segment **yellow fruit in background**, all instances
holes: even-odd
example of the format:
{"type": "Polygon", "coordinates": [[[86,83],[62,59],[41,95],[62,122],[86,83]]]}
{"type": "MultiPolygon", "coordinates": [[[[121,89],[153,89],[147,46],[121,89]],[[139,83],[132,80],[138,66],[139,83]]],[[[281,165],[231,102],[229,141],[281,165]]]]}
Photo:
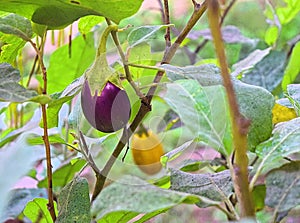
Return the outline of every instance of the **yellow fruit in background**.
{"type": "Polygon", "coordinates": [[[272,119],[273,124],[278,124],[276,123],[288,121],[297,117],[297,115],[294,109],[293,108],[289,108],[276,103],[273,108],[272,111],[273,116],[272,119]]]}
{"type": "Polygon", "coordinates": [[[141,170],[147,174],[152,175],[157,173],[161,170],[162,166],[160,162],[160,158],[164,153],[163,146],[159,138],[153,132],[148,130],[147,132],[137,133],[134,134],[132,138],[131,145],[131,149],[133,157],[135,163],[140,169],[141,170]]]}

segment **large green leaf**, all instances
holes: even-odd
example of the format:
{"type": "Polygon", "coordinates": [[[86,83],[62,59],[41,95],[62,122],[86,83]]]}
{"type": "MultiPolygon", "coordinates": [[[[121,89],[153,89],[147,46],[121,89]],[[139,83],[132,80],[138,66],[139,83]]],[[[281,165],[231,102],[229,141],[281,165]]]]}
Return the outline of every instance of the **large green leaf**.
{"type": "Polygon", "coordinates": [[[125,177],[105,188],[99,195],[94,202],[92,208],[92,215],[98,222],[115,223],[113,222],[126,223],[139,214],[145,214],[139,222],[144,222],[150,218],[167,210],[181,203],[194,203],[199,202],[200,198],[197,196],[169,190],[162,189],[152,185],[136,177],[130,176],[125,176],[125,177]]]}
{"type": "Polygon", "coordinates": [[[48,91],[50,94],[62,91],[77,78],[81,76],[88,67],[90,66],[94,59],[95,55],[95,51],[93,35],[90,33],[83,38],[81,35],[72,40],[72,53],[70,58],[69,55],[69,46],[65,45],[56,50],[50,57],[50,64],[48,70],[48,91]]]}
{"type": "MultiPolygon", "coordinates": [[[[48,199],[44,198],[36,198],[29,202],[28,202],[23,212],[26,217],[32,222],[33,222],[52,223],[53,221],[49,212],[47,204],[48,204],[48,199]]],[[[54,203],[54,207],[56,211],[57,210],[56,205],[56,203],[54,203]]]]}
{"type": "Polygon", "coordinates": [[[300,141],[300,118],[296,118],[291,120],[287,122],[283,122],[276,125],[273,131],[273,134],[271,138],[257,146],[256,153],[262,160],[259,169],[265,168],[269,165],[271,165],[275,163],[279,160],[288,155],[299,151],[300,141]]]}
{"type": "Polygon", "coordinates": [[[1,63],[3,64],[0,64],[0,101],[20,102],[31,101],[37,102],[43,104],[49,103],[48,102],[52,99],[47,95],[38,95],[36,91],[30,90],[25,89],[23,86],[18,83],[20,80],[20,75],[19,71],[14,68],[9,64],[5,63],[1,63]]]}
{"type": "MultiPolygon", "coordinates": [[[[0,32],[2,32],[6,34],[11,34],[19,37],[26,41],[30,40],[32,38],[33,34],[33,33],[30,21],[27,19],[23,17],[16,14],[9,14],[2,17],[0,17],[0,32]]],[[[1,5],[1,1],[0,3],[1,5]]]]}
{"type": "Polygon", "coordinates": [[[47,0],[37,0],[33,1],[29,0],[20,0],[16,1],[12,0],[0,0],[0,7],[3,12],[4,11],[13,12],[22,15],[36,23],[46,25],[53,28],[58,28],[70,24],[79,18],[88,15],[98,15],[106,17],[110,19],[116,23],[119,23],[122,19],[126,18],[135,14],[140,7],[143,0],[129,0],[125,1],[121,0],[112,0],[108,1],[104,0],[94,0],[96,1],[82,0],[71,1],[63,0],[53,0],[50,2],[47,0]]]}
{"type": "MultiPolygon", "coordinates": [[[[208,173],[206,174],[194,174],[188,173],[173,169],[171,172],[171,178],[170,176],[171,184],[171,189],[174,190],[187,193],[199,195],[213,201],[220,202],[229,197],[233,192],[233,183],[231,179],[230,171],[228,170],[213,174],[208,173]]],[[[198,205],[202,207],[211,205],[201,201],[198,205]]],[[[211,203],[214,205],[216,203],[211,203]]]]}
{"type": "Polygon", "coordinates": [[[229,111],[227,107],[227,101],[223,87],[219,85],[213,86],[201,87],[196,80],[178,80],[173,83],[167,84],[167,91],[164,98],[174,111],[179,115],[181,120],[184,124],[191,132],[191,138],[199,138],[199,141],[203,142],[212,147],[218,150],[225,155],[230,155],[232,149],[230,131],[230,120],[229,111]]]}
{"type": "Polygon", "coordinates": [[[293,83],[298,75],[299,75],[300,71],[299,59],[300,57],[300,42],[298,42],[294,47],[292,51],[292,53],[290,57],[289,62],[285,70],[282,82],[282,88],[285,92],[287,89],[287,87],[288,85],[293,83]]]}
{"type": "Polygon", "coordinates": [[[59,223],[88,222],[87,223],[91,221],[90,206],[91,206],[90,202],[89,193],[88,183],[86,179],[79,177],[75,177],[70,183],[63,188],[58,197],[58,207],[59,211],[56,222],[59,223]]]}
{"type": "MultiPolygon", "coordinates": [[[[77,159],[75,160],[72,161],[74,162],[70,162],[64,165],[53,172],[53,176],[52,178],[53,182],[53,186],[56,187],[60,186],[62,187],[72,180],[75,174],[82,169],[82,168],[86,163],[86,161],[82,159],[77,159]]],[[[38,183],[38,187],[47,187],[47,178],[45,178],[38,183]]]]}
{"type": "MultiPolygon", "coordinates": [[[[241,113],[247,118],[251,120],[251,124],[248,135],[248,141],[249,149],[254,149],[256,145],[257,145],[270,137],[272,129],[272,113],[271,113],[274,103],[274,98],[268,91],[260,87],[246,84],[236,79],[232,79],[241,113]]],[[[183,79],[196,79],[205,90],[205,86],[210,86],[210,94],[205,93],[210,96],[206,98],[213,98],[217,101],[225,97],[220,94],[222,87],[222,78],[217,67],[213,65],[190,66],[184,67],[177,67],[169,65],[164,65],[162,66],[166,71],[168,78],[173,81],[183,79]],[[211,88],[215,86],[219,86],[219,90],[216,90],[218,88],[211,88]]],[[[217,116],[215,122],[219,121],[222,122],[228,113],[227,108],[221,106],[226,104],[224,101],[219,104],[212,104],[213,115],[221,114],[217,116]],[[223,110],[223,113],[219,112],[223,110]]],[[[190,99],[186,98],[186,100],[190,100],[188,106],[191,107],[192,102],[195,105],[193,96],[200,93],[199,92],[201,88],[199,85],[198,90],[190,94],[190,99]]],[[[228,148],[232,144],[228,140],[230,136],[226,135],[227,144],[228,148]]],[[[184,110],[191,108],[186,108],[185,105],[177,108],[184,110]]],[[[173,95],[174,103],[177,103],[175,97],[173,95]]],[[[185,94],[182,90],[179,94],[185,94]]],[[[176,99],[180,97],[180,95],[176,95],[176,99]]],[[[194,124],[194,128],[200,129],[194,124]]],[[[197,118],[202,115],[200,112],[197,118]]],[[[197,88],[195,84],[195,90],[197,88]]]]}
{"type": "Polygon", "coordinates": [[[20,51],[24,46],[26,42],[22,39],[18,37],[13,35],[0,33],[0,57],[0,63],[4,63],[5,62],[11,64],[13,64],[20,51]]]}
{"type": "Polygon", "coordinates": [[[300,2],[297,0],[285,0],[286,4],[284,7],[280,7],[276,9],[276,14],[277,14],[279,19],[281,23],[282,24],[286,24],[288,23],[299,13],[300,9],[300,2]]]}
{"type": "Polygon", "coordinates": [[[266,205],[270,207],[275,208],[274,214],[275,216],[279,214],[281,219],[288,214],[288,211],[300,204],[300,196],[299,198],[300,190],[300,162],[298,161],[296,162],[291,162],[269,172],[266,178],[266,188],[267,188],[265,201],[266,205]]]}

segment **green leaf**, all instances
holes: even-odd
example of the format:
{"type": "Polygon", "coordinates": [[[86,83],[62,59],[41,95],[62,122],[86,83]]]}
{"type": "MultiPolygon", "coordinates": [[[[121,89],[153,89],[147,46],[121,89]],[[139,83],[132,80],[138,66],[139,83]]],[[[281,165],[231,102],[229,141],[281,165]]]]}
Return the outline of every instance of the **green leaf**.
{"type": "Polygon", "coordinates": [[[300,162],[298,161],[296,162],[292,162],[284,165],[279,168],[273,170],[267,174],[266,181],[266,188],[267,188],[265,201],[266,205],[270,207],[275,208],[274,215],[281,213],[281,218],[287,215],[290,210],[300,204],[300,196],[299,198],[300,190],[300,162]]]}
{"type": "Polygon", "coordinates": [[[3,12],[4,11],[13,12],[22,15],[36,23],[46,25],[52,28],[58,28],[70,24],[79,18],[88,15],[96,15],[106,17],[116,23],[118,23],[123,19],[131,16],[137,12],[141,5],[142,0],[129,0],[125,1],[121,0],[112,0],[108,1],[104,0],[93,1],[85,0],[72,1],[60,0],[53,0],[50,5],[48,0],[34,0],[36,1],[24,0],[17,1],[9,0],[0,0],[0,7],[3,12]]]}
{"type": "Polygon", "coordinates": [[[148,42],[149,41],[157,38],[157,34],[159,31],[168,27],[172,25],[156,25],[154,26],[143,26],[134,28],[129,34],[127,40],[128,38],[128,40],[130,47],[133,47],[144,42],[148,42]]]}
{"type": "MultiPolygon", "coordinates": [[[[39,145],[44,144],[44,141],[42,137],[43,136],[33,135],[31,137],[27,139],[27,142],[31,145],[39,145]]],[[[49,140],[50,144],[54,144],[56,143],[63,144],[67,144],[65,140],[64,139],[59,136],[61,135],[49,135],[49,140]]]]}
{"type": "Polygon", "coordinates": [[[270,53],[271,48],[268,48],[264,50],[260,50],[258,49],[249,54],[247,57],[238,62],[232,66],[234,70],[232,74],[234,76],[236,76],[242,73],[251,69],[258,63],[266,56],[270,53]]]}
{"type": "MultiPolygon", "coordinates": [[[[28,41],[33,37],[33,33],[30,21],[27,19],[23,17],[16,14],[9,14],[2,17],[0,17],[0,32],[2,32],[6,34],[11,34],[19,37],[26,41],[28,41]]],[[[0,4],[1,6],[1,1],[0,4]]]]}
{"type": "MultiPolygon", "coordinates": [[[[53,178],[52,176],[53,182],[53,186],[56,187],[62,187],[72,180],[75,174],[82,169],[82,168],[86,163],[86,161],[82,159],[76,159],[75,161],[67,163],[53,172],[53,178]]],[[[38,183],[38,187],[47,187],[47,178],[45,178],[38,183]]]]}
{"type": "Polygon", "coordinates": [[[299,75],[300,69],[299,61],[300,55],[300,42],[298,42],[294,47],[292,51],[292,53],[290,57],[289,62],[284,72],[284,74],[282,82],[282,88],[285,92],[287,89],[287,85],[292,84],[295,80],[298,75],[299,75]]]}
{"type": "Polygon", "coordinates": [[[40,197],[47,198],[47,190],[45,189],[39,189],[33,188],[27,189],[29,188],[25,188],[23,189],[15,189],[11,191],[10,190],[8,203],[5,209],[4,215],[4,219],[7,218],[17,218],[22,212],[27,203],[35,198],[40,197]]]}
{"type": "Polygon", "coordinates": [[[66,223],[81,222],[91,222],[90,206],[89,189],[87,179],[79,177],[75,177],[70,183],[63,188],[58,197],[58,207],[59,211],[56,222],[66,223]]]}
{"type": "MultiPolygon", "coordinates": [[[[59,112],[61,108],[64,103],[69,101],[75,96],[73,95],[71,96],[63,97],[61,98],[52,100],[48,105],[47,110],[47,126],[49,129],[58,126],[58,118],[59,112]]],[[[41,122],[41,127],[43,127],[43,122],[41,122]]]]}
{"type": "MultiPolygon", "coordinates": [[[[44,198],[36,198],[29,202],[28,202],[23,212],[26,217],[32,222],[48,223],[52,223],[53,221],[49,212],[47,204],[48,204],[48,199],[44,198]]],[[[56,211],[57,210],[56,205],[56,203],[54,203],[54,207],[56,211]]]]}
{"type": "Polygon", "coordinates": [[[276,26],[272,26],[270,27],[269,27],[265,33],[265,41],[269,46],[275,44],[278,38],[280,33],[279,32],[279,28],[276,26]]]}
{"type": "MultiPolygon", "coordinates": [[[[272,129],[272,109],[274,105],[274,98],[268,91],[260,87],[249,85],[237,80],[232,79],[241,113],[247,118],[251,120],[251,124],[248,135],[248,143],[249,149],[254,149],[257,145],[270,137],[272,129]]],[[[213,65],[190,66],[184,67],[177,67],[169,65],[163,65],[162,67],[164,68],[169,79],[173,81],[183,79],[196,79],[205,90],[205,86],[217,87],[218,85],[221,90],[222,78],[217,67],[213,65]]],[[[228,114],[227,109],[221,106],[228,104],[223,101],[218,104],[211,102],[213,114],[215,117],[214,123],[221,126],[222,124],[216,122],[223,122],[223,128],[225,123],[226,118],[224,114],[228,114]]],[[[191,93],[192,97],[186,98],[186,102],[185,106],[179,105],[177,99],[181,95],[187,94],[184,91],[172,96],[175,104],[178,103],[178,112],[181,108],[182,111],[189,109],[192,114],[195,110],[193,107],[194,102],[193,96],[199,93],[199,90],[191,93]]],[[[208,89],[205,93],[208,99],[213,98],[217,101],[224,97],[215,88],[216,92],[214,92],[213,88],[206,88],[208,89]]],[[[224,136],[224,147],[232,149],[230,137],[226,131],[221,134],[224,136]]],[[[199,117],[205,118],[206,117],[199,113],[198,117],[194,114],[192,117],[199,119],[199,117]]],[[[202,126],[198,127],[194,125],[193,129],[204,127],[202,126]]],[[[190,123],[191,127],[194,123],[190,123]]],[[[195,90],[198,87],[195,85],[195,90]]],[[[198,89],[201,88],[199,85],[198,89]]],[[[191,90],[190,88],[187,92],[191,90]]],[[[199,100],[199,98],[195,100],[199,100]]]]}
{"type": "Polygon", "coordinates": [[[299,151],[300,141],[300,118],[296,118],[287,122],[283,122],[276,125],[274,129],[272,134],[273,134],[271,138],[257,146],[256,153],[262,160],[260,164],[261,168],[267,168],[268,165],[271,165],[277,161],[288,155],[299,151]]]}
{"type": "Polygon", "coordinates": [[[39,103],[44,104],[48,103],[51,99],[48,95],[37,95],[37,93],[36,92],[32,90],[28,90],[18,83],[20,80],[20,75],[19,71],[12,67],[11,65],[6,63],[2,63],[1,65],[0,63],[0,101],[20,102],[31,101],[39,103]]]}
{"type": "Polygon", "coordinates": [[[202,201],[196,205],[204,207],[211,205],[215,205],[215,203],[224,201],[224,199],[228,198],[233,192],[233,183],[231,179],[230,170],[225,170],[218,173],[212,174],[209,173],[205,174],[193,174],[173,169],[171,169],[171,187],[170,189],[191,194],[195,194],[206,198],[211,201],[217,201],[210,203],[205,203],[205,201],[202,201]]]}
{"type": "Polygon", "coordinates": [[[13,143],[9,144],[7,147],[0,149],[0,179],[5,179],[5,183],[0,183],[0,222],[4,222],[2,220],[3,211],[8,201],[9,196],[9,192],[21,177],[25,175],[33,166],[36,159],[36,154],[35,156],[36,151],[26,143],[26,136],[21,137],[13,143]]]}
{"type": "Polygon", "coordinates": [[[258,63],[257,63],[251,71],[244,74],[241,80],[246,83],[248,84],[260,86],[270,91],[271,92],[277,87],[281,84],[283,73],[285,66],[286,54],[285,52],[277,51],[271,51],[271,52],[258,63]]]}
{"type": "Polygon", "coordinates": [[[180,119],[191,132],[192,138],[196,138],[210,146],[218,150],[225,155],[230,155],[232,147],[231,143],[227,144],[226,142],[231,142],[231,138],[228,139],[227,136],[230,136],[230,126],[229,111],[227,107],[227,101],[224,90],[222,86],[215,86],[201,87],[197,81],[193,80],[178,80],[173,83],[167,84],[167,91],[164,98],[174,111],[179,115],[180,119]]]}
{"type": "Polygon", "coordinates": [[[264,209],[265,205],[266,190],[266,186],[264,185],[258,185],[256,186],[255,186],[252,192],[254,207],[255,205],[255,210],[256,212],[260,210],[264,209]]]}
{"type": "Polygon", "coordinates": [[[98,24],[104,21],[105,20],[104,17],[89,15],[91,16],[87,16],[80,18],[80,19],[78,23],[78,30],[79,30],[81,34],[85,35],[89,32],[90,32],[93,27],[98,24]]]}
{"type": "Polygon", "coordinates": [[[286,24],[288,23],[299,13],[300,9],[300,2],[297,0],[285,0],[286,4],[286,6],[277,8],[276,11],[277,16],[278,14],[279,21],[280,19],[281,24],[286,24]]]}
{"type": "Polygon", "coordinates": [[[146,214],[146,217],[137,222],[144,222],[150,218],[171,208],[179,204],[184,203],[192,204],[200,201],[198,196],[183,193],[169,190],[162,189],[152,185],[145,181],[133,176],[125,176],[125,177],[107,187],[101,192],[92,205],[92,214],[98,222],[113,222],[126,223],[139,214],[146,214]]]}
{"type": "Polygon", "coordinates": [[[4,63],[5,62],[11,64],[13,64],[20,51],[24,46],[26,42],[22,39],[18,37],[13,35],[5,34],[0,33],[0,53],[0,63],[4,63]]]}
{"type": "Polygon", "coordinates": [[[93,61],[95,56],[95,50],[93,36],[90,32],[90,34],[86,35],[85,39],[81,36],[76,37],[72,42],[72,54],[69,58],[69,46],[65,45],[59,48],[51,55],[50,60],[50,64],[48,70],[48,91],[50,94],[62,91],[67,87],[67,85],[72,83],[74,79],[80,77],[93,61]]]}

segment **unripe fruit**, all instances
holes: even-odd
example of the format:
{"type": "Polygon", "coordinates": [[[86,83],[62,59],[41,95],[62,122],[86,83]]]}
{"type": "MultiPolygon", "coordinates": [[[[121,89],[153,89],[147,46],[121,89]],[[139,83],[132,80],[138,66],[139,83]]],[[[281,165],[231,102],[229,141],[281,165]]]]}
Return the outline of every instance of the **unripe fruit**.
{"type": "Polygon", "coordinates": [[[99,93],[97,89],[95,92],[91,92],[91,90],[87,80],[85,80],[82,91],[81,98],[81,102],[83,113],[90,124],[95,128],[100,131],[107,133],[116,131],[124,127],[127,123],[130,117],[131,110],[130,103],[129,99],[125,90],[121,89],[117,86],[109,81],[105,84],[103,89],[99,93]]]}
{"type": "Polygon", "coordinates": [[[157,173],[161,170],[162,166],[160,162],[160,158],[164,153],[162,144],[159,138],[151,131],[147,131],[139,134],[137,133],[133,135],[131,143],[132,148],[131,149],[133,157],[135,163],[140,169],[141,170],[147,174],[152,175],[157,173]]]}

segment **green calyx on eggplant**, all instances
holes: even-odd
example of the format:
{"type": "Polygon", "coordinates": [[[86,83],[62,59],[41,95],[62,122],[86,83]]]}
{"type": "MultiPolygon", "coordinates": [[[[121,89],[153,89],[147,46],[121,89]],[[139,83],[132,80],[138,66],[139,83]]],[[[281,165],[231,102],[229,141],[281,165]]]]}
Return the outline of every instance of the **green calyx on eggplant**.
{"type": "Polygon", "coordinates": [[[130,117],[131,111],[130,101],[126,92],[122,87],[118,74],[114,73],[108,65],[106,57],[106,43],[109,32],[117,30],[117,26],[108,26],[103,32],[97,54],[94,62],[90,69],[85,72],[85,79],[81,93],[81,104],[84,116],[91,125],[99,131],[107,133],[114,132],[125,127],[130,117]]]}

